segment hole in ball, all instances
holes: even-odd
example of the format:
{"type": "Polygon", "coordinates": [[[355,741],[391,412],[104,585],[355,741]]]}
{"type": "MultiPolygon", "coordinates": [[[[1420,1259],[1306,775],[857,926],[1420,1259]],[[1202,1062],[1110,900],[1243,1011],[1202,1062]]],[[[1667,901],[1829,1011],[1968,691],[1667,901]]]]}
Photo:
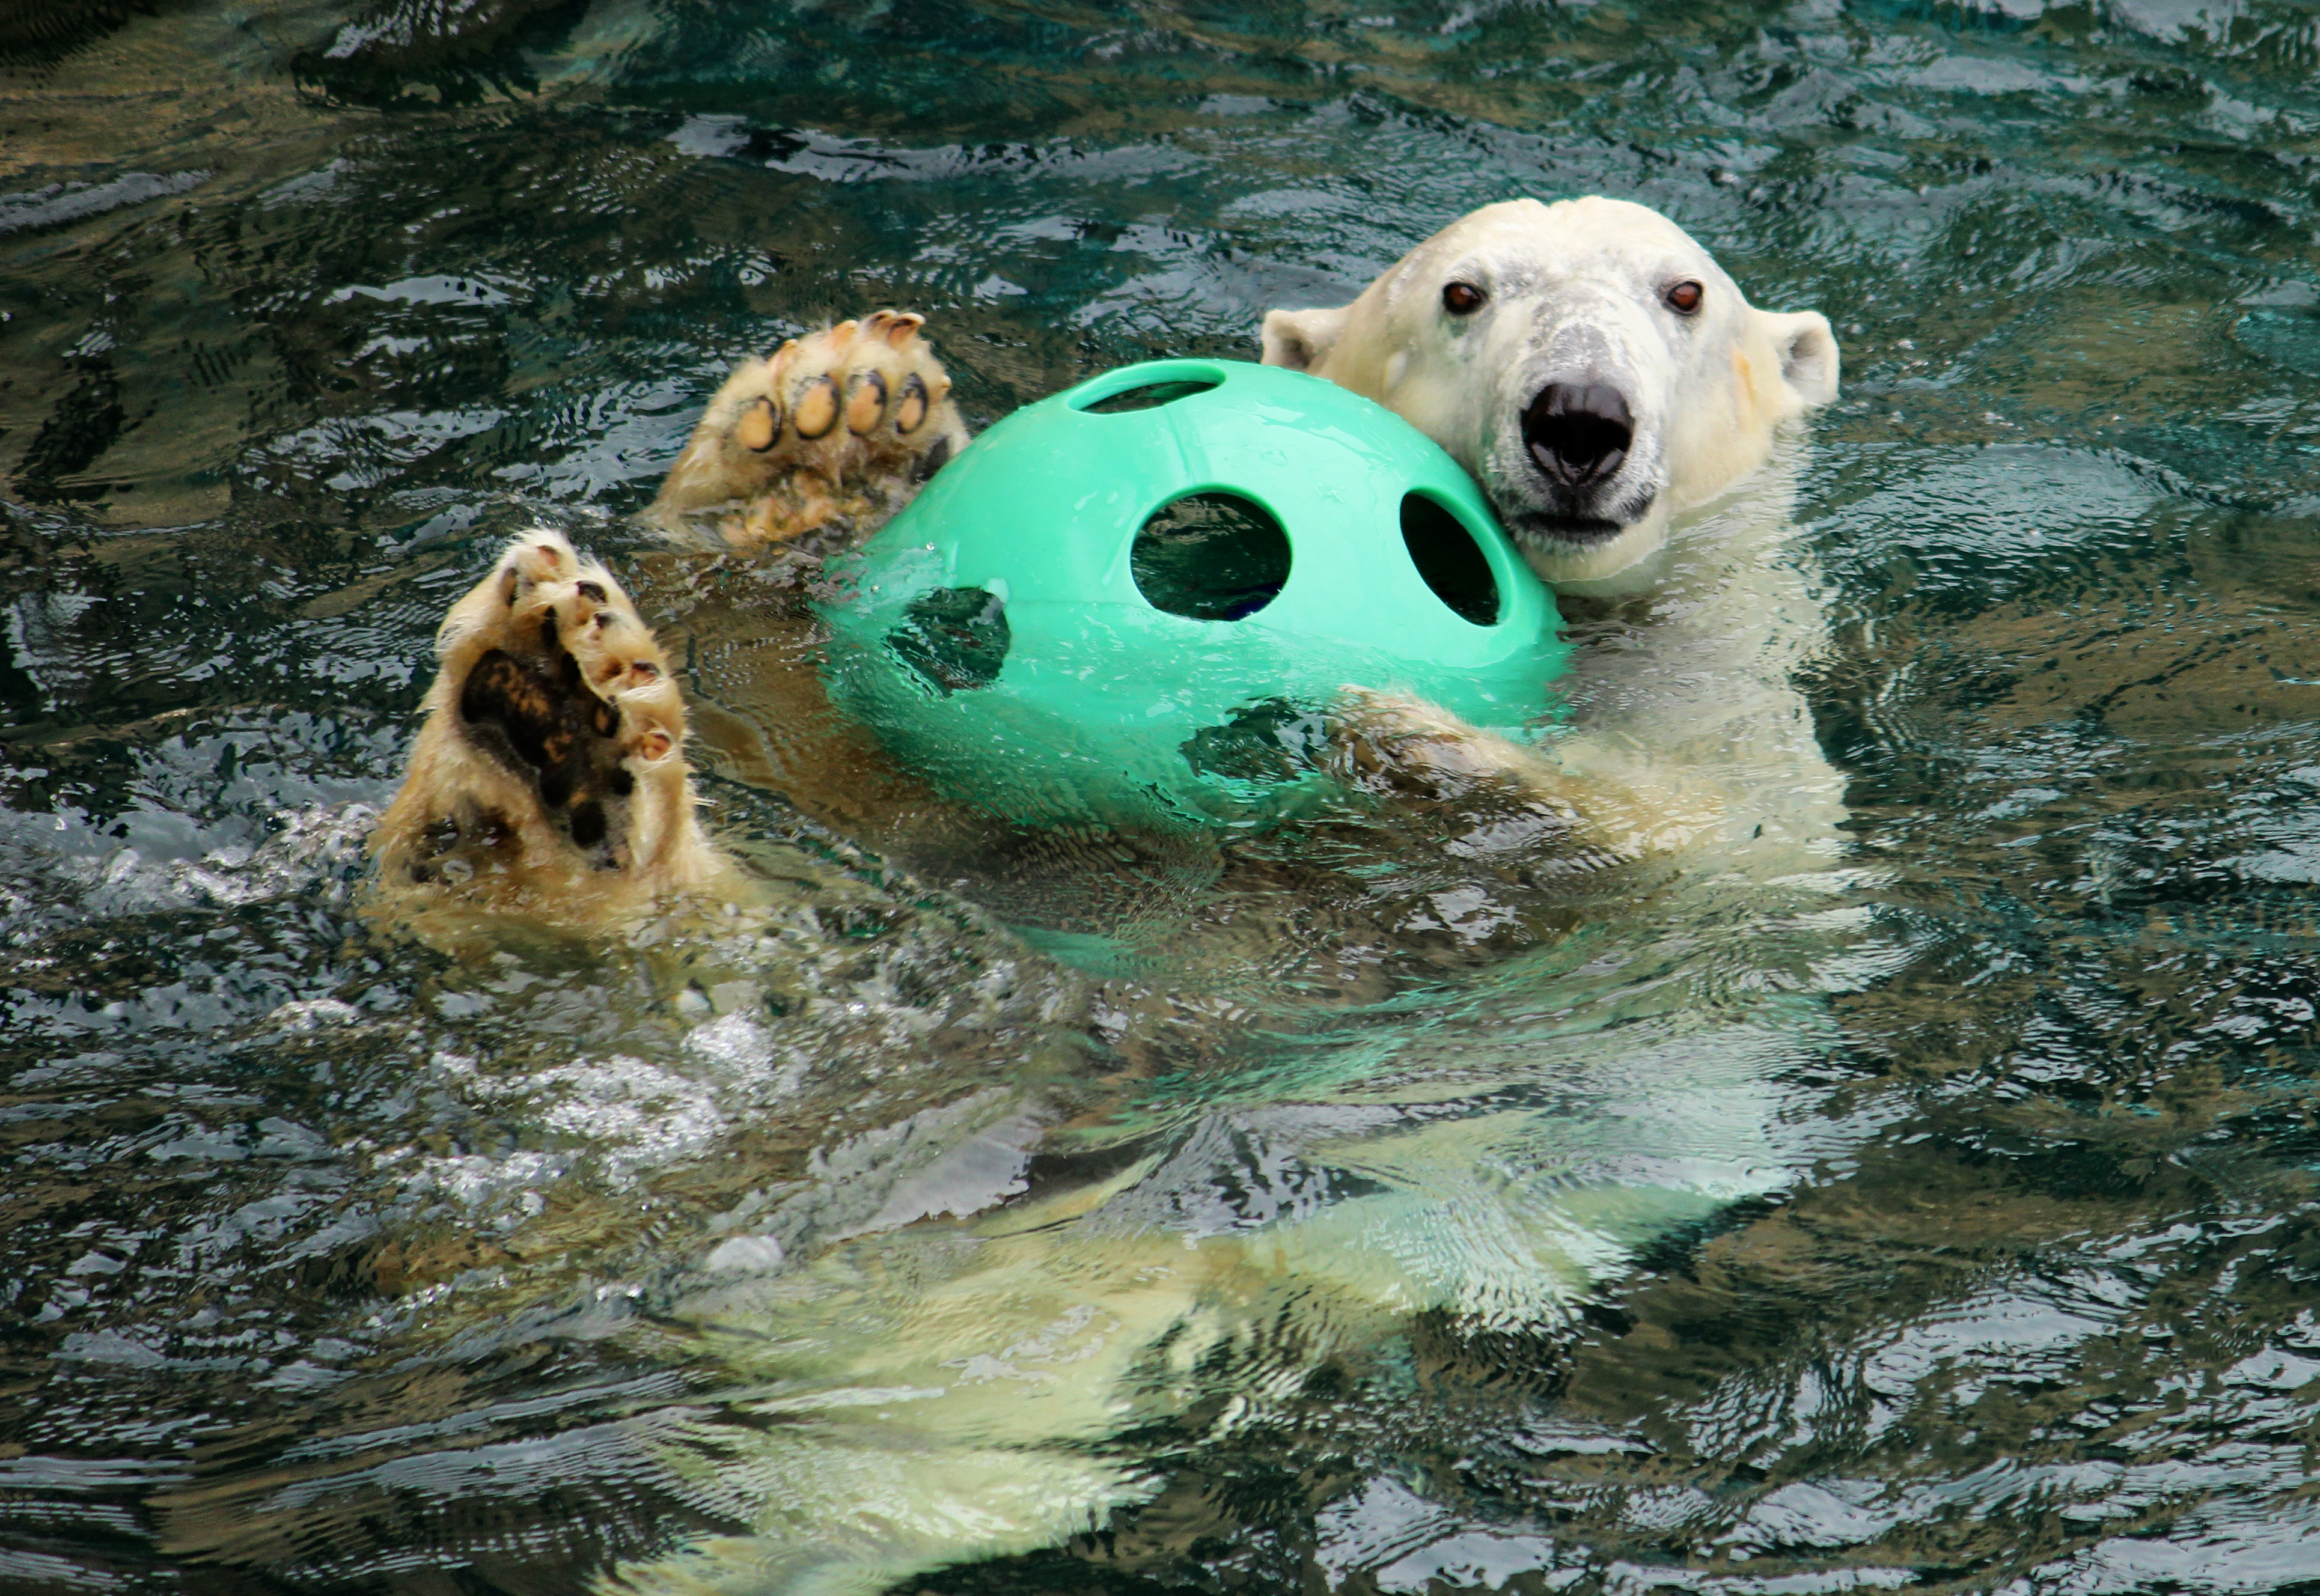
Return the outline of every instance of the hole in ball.
{"type": "Polygon", "coordinates": [[[1139,591],[1155,609],[1196,619],[1234,621],[1257,613],[1277,597],[1290,577],[1291,555],[1285,531],[1269,512],[1247,499],[1224,492],[1205,492],[1177,499],[1149,518],[1138,532],[1130,552],[1131,574],[1139,591]]]}
{"type": "Polygon", "coordinates": [[[1118,414],[1157,408],[1219,386],[1220,378],[1192,377],[1161,381],[1137,385],[1075,408],[1091,414],[1118,414]]]}
{"type": "Polygon", "coordinates": [[[1445,507],[1421,493],[1405,494],[1400,509],[1404,542],[1414,565],[1427,586],[1455,614],[1477,626],[1495,625],[1500,618],[1500,594],[1489,562],[1473,533],[1445,507]]]}
{"type": "Polygon", "coordinates": [[[899,660],[942,695],[987,687],[998,679],[1012,639],[1001,600],[981,588],[935,589],[914,599],[905,609],[903,622],[887,634],[886,644],[899,660]]]}

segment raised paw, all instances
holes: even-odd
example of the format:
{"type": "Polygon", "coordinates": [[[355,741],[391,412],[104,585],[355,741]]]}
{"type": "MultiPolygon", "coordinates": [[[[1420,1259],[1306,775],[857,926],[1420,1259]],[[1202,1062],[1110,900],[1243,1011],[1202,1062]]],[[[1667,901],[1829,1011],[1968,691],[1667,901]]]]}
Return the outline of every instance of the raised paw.
{"type": "Polygon", "coordinates": [[[694,518],[707,518],[728,543],[744,549],[793,539],[836,519],[892,514],[968,438],[950,395],[950,378],[920,333],[925,319],[913,313],[882,311],[786,343],[769,356],[742,363],[715,395],[655,500],[652,517],[671,529],[694,518]]]}
{"type": "Polygon", "coordinates": [[[536,531],[514,540],[491,573],[451,609],[437,636],[440,664],[403,786],[382,818],[373,843],[384,885],[558,894],[608,886],[650,894],[699,884],[714,869],[714,855],[699,830],[689,771],[682,755],[685,709],[665,655],[616,580],[554,532],[536,531]]]}
{"type": "MultiPolygon", "coordinates": [[[[1673,851],[1701,836],[1719,817],[1714,802],[1570,768],[1540,752],[1467,722],[1441,707],[1409,694],[1350,686],[1342,689],[1329,717],[1334,763],[1342,778],[1374,794],[1471,807],[1477,799],[1509,801],[1546,822],[1546,834],[1560,835],[1568,863],[1599,866],[1673,851]]],[[[1536,839],[1536,829],[1510,834],[1536,839]]]]}

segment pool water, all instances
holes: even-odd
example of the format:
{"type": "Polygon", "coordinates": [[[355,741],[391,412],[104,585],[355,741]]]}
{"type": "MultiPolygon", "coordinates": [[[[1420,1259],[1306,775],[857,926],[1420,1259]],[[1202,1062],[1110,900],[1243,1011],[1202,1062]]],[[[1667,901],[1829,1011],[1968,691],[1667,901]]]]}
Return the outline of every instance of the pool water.
{"type": "Polygon", "coordinates": [[[2249,1592],[2320,1589],[2320,13],[2297,0],[1379,6],[603,0],[19,4],[0,23],[0,1584],[27,1591],[1766,1591],[2249,1592]],[[1841,854],[1811,878],[1704,896],[1648,871],[1576,882],[1502,818],[1350,808],[1245,836],[1004,829],[895,789],[863,798],[809,779],[846,728],[768,720],[751,685],[812,666],[751,618],[811,593],[812,561],[676,561],[631,524],[730,363],[830,317],[893,302],[922,311],[975,426],[1101,369],[1151,356],[1249,356],[1265,308],[1342,302],[1415,239],[1479,203],[1590,191],[1674,215],[1767,307],[1825,310],[1844,347],[1845,389],[1796,464],[1792,569],[1826,621],[1792,677],[1845,791],[1841,854]],[[517,529],[547,523],[614,562],[684,657],[714,823],[766,888],[766,914],[591,942],[534,927],[458,951],[401,938],[366,915],[361,835],[398,779],[440,616],[517,529]]]}

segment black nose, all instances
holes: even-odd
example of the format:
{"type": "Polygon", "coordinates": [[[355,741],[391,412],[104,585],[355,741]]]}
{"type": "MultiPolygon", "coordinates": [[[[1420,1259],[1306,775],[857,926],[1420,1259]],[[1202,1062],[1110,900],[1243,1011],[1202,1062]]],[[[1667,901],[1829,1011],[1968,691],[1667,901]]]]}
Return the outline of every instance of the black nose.
{"type": "Polygon", "coordinates": [[[1626,400],[1618,390],[1603,383],[1554,383],[1543,387],[1522,414],[1523,437],[1533,457],[1550,478],[1574,491],[1616,473],[1633,441],[1633,418],[1626,400]]]}

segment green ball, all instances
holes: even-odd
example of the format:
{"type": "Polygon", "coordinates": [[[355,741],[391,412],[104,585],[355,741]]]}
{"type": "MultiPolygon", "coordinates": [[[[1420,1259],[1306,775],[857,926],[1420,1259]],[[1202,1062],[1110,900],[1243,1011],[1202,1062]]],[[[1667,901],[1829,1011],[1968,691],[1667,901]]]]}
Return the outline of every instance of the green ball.
{"type": "Polygon", "coordinates": [[[1567,656],[1552,594],[1523,564],[1470,478],[1439,446],[1380,405],[1314,376],[1246,363],[1172,359],[1115,370],[1019,411],[977,437],[864,547],[823,613],[831,631],[824,673],[837,703],[939,788],[1019,822],[1260,824],[1307,807],[1330,788],[1317,770],[1328,709],[1347,686],[1409,692],[1503,735],[1530,737],[1561,709],[1550,685],[1567,656]]]}

